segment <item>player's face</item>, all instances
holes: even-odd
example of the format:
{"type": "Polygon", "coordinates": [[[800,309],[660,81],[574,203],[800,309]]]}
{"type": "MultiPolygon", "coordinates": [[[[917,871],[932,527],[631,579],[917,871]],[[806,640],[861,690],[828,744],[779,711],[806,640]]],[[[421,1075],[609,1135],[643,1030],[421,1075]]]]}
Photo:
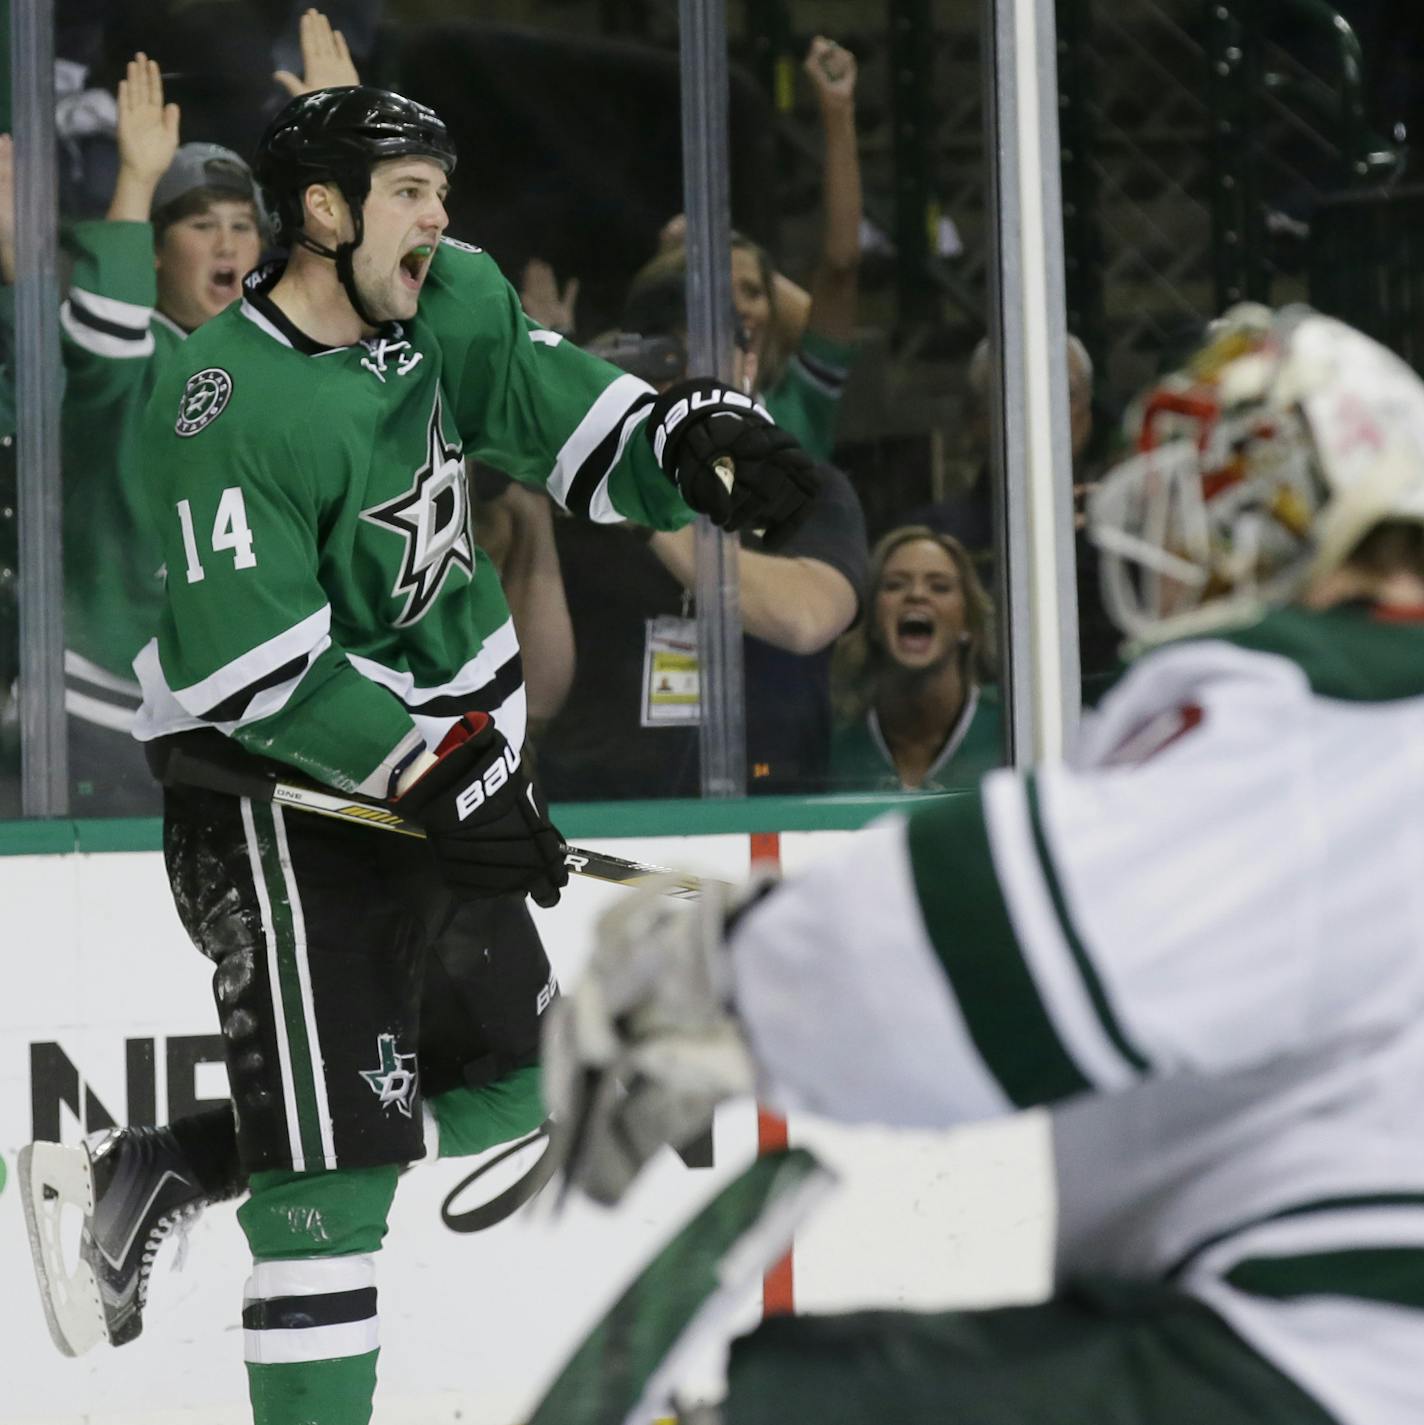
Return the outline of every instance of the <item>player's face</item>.
{"type": "Polygon", "coordinates": [[[886,561],[875,594],[874,614],[878,639],[892,660],[906,670],[932,670],[958,655],[966,629],[966,605],[961,578],[952,557],[935,541],[917,538],[898,546],[886,561]]]}
{"type": "Polygon", "coordinates": [[[408,320],[416,314],[419,295],[436,248],[449,220],[444,204],[449,188],[443,168],[433,161],[416,157],[383,161],[373,169],[370,192],[364,207],[364,237],[353,258],[353,271],[357,288],[368,313],[379,321],[408,320]]]}
{"type": "Polygon", "coordinates": [[[750,353],[760,359],[764,354],[764,345],[771,318],[770,296],[763,277],[761,264],[753,251],[735,246],[732,250],[732,284],[734,309],[747,334],[750,353]]]}
{"type": "Polygon", "coordinates": [[[166,228],[155,252],[159,310],[186,329],[191,331],[219,313],[241,295],[241,279],[256,265],[262,248],[254,204],[241,200],[218,200],[200,212],[174,222],[166,228]]]}

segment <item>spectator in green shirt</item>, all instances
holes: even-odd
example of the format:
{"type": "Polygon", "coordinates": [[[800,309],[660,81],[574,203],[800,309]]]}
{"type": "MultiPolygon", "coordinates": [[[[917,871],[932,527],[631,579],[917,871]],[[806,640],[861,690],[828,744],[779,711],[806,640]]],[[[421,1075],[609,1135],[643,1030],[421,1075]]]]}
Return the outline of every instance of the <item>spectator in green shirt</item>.
{"type": "Polygon", "coordinates": [[[869,599],[860,621],[843,637],[837,649],[835,673],[840,724],[831,741],[830,791],[939,791],[973,785],[982,774],[1003,762],[1002,712],[995,680],[994,610],[963,544],[923,525],[896,528],[881,539],[871,554],[869,599]]]}
{"type": "MultiPolygon", "coordinates": [[[[160,793],[129,730],[141,696],[130,662],[155,628],[162,591],[161,555],[148,527],[134,454],[138,424],[163,361],[198,327],[241,297],[243,277],[256,265],[262,252],[261,213],[251,172],[238,154],[210,143],[181,143],[179,106],[166,102],[158,64],[140,52],[129,64],[116,96],[119,172],[105,219],[74,222],[64,236],[74,264],[59,320],[66,382],[62,411],[65,589],[65,668],[72,811],[77,816],[158,814],[160,793]]],[[[303,17],[301,34],[306,77],[275,76],[288,92],[359,80],[340,35],[314,10],[303,17]]],[[[0,278],[13,282],[13,210],[0,203],[0,278]]]]}

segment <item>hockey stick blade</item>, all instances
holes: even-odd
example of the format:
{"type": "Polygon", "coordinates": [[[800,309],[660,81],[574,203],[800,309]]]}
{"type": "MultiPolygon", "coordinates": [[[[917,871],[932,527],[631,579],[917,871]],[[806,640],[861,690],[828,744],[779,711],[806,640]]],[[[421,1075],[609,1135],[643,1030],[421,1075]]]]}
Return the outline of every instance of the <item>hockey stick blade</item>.
{"type": "MultiPolygon", "coordinates": [[[[407,837],[424,839],[425,831],[384,804],[308,784],[265,775],[261,770],[218,763],[178,745],[168,753],[161,779],[165,785],[184,785],[267,801],[297,810],[407,837]]],[[[705,880],[693,874],[621,858],[589,848],[564,845],[564,860],[570,873],[600,881],[634,887],[655,885],[659,893],[678,899],[697,900],[702,896],[705,880]]]]}

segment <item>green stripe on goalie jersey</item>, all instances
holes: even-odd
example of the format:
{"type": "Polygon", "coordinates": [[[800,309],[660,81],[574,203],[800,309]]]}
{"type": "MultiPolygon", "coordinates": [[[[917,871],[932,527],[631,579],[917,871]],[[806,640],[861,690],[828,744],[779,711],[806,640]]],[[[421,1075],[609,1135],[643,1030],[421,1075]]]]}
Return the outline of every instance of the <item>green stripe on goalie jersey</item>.
{"type": "Polygon", "coordinates": [[[914,881],[927,932],[947,976],[970,1035],[983,1061],[1015,1106],[1026,1107],[1054,1102],[1092,1088],[1059,1038],[1020,949],[1000,887],[985,826],[981,792],[946,797],[912,813],[907,828],[914,881]]]}
{"type": "Polygon", "coordinates": [[[1141,1073],[1149,1068],[1148,1062],[1129,1039],[1113,1011],[1103,984],[1070,914],[1045,831],[1039,805],[1039,792],[1036,779],[1030,774],[1025,783],[1026,801],[1034,845],[1059,925],[1085,987],[1089,999],[1106,1035],[1126,1061],[1141,1073]]]}
{"type": "Polygon", "coordinates": [[[1225,1280],[1242,1292],[1283,1300],[1295,1300],[1307,1297],[1358,1298],[1406,1308],[1424,1310],[1424,1247],[1386,1246],[1332,1250],[1280,1257],[1258,1257],[1240,1261],[1223,1275],[1225,1280]]]}

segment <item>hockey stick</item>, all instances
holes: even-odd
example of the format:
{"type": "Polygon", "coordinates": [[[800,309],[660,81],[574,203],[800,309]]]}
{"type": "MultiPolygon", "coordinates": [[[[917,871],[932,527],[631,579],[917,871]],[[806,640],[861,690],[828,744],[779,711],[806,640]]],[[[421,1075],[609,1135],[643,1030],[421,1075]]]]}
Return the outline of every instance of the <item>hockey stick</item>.
{"type": "MultiPolygon", "coordinates": [[[[273,803],[336,820],[423,840],[425,830],[394,812],[385,804],[266,774],[262,769],[200,755],[180,743],[165,748],[159,780],[166,785],[195,787],[273,803]]],[[[595,850],[565,844],[564,863],[571,873],[610,883],[632,886],[647,885],[674,899],[699,900],[706,880],[693,874],[629,860],[595,850]]]]}

